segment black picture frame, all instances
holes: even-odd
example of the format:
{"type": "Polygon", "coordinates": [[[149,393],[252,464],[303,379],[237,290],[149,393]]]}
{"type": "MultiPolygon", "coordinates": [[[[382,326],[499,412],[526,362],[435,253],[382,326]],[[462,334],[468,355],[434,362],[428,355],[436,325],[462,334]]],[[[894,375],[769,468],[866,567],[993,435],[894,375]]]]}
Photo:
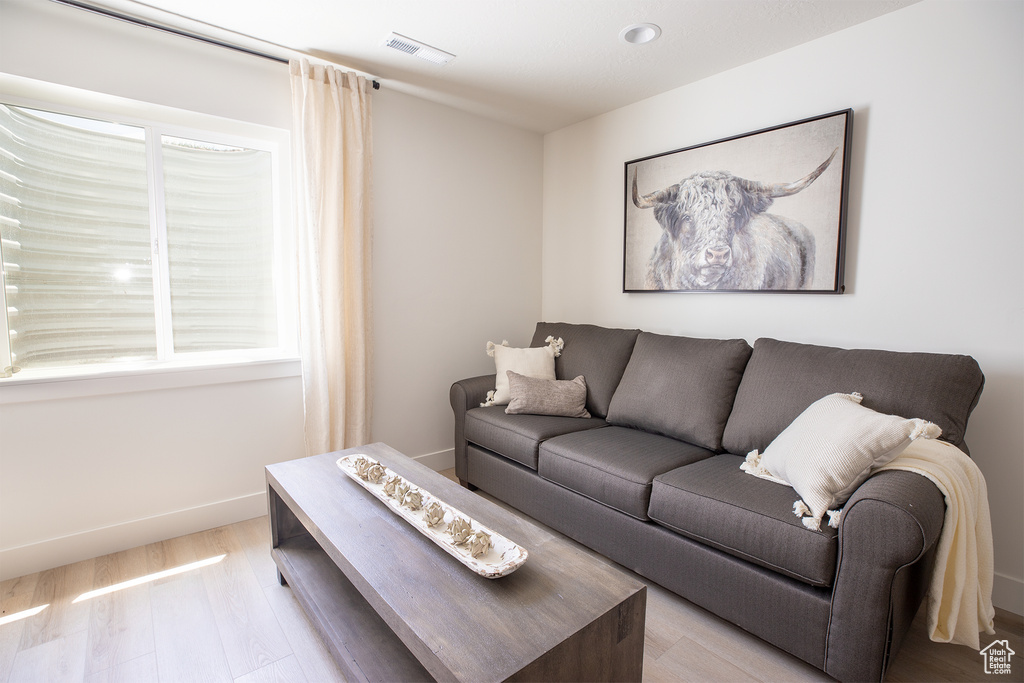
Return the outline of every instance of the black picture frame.
{"type": "Polygon", "coordinates": [[[749,292],[839,294],[844,293],[845,246],[854,110],[848,109],[625,162],[623,285],[624,293],[657,292],[749,292]]]}

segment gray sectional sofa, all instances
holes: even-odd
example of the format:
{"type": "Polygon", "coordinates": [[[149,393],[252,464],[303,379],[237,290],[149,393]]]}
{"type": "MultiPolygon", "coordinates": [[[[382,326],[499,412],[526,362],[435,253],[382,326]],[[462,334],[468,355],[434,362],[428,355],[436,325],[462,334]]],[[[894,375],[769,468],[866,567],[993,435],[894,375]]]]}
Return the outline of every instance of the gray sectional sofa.
{"type": "Polygon", "coordinates": [[[759,338],[752,348],[743,340],[706,340],[566,323],[538,323],[531,346],[543,346],[548,335],[565,340],[556,364],[557,379],[586,378],[588,418],[506,414],[503,406],[480,407],[495,383],[493,374],[456,382],[449,393],[455,417],[456,473],[463,484],[488,493],[647,578],[844,681],[882,680],[923,598],[944,516],[944,497],[927,478],[905,471],[881,471],[864,482],[848,501],[838,529],[809,530],[793,513],[794,490],[747,474],[739,468],[749,450],[763,449],[811,403],[833,392],[861,392],[864,405],[880,412],[928,420],[942,427],[944,439],[963,449],[968,418],[982,391],[984,376],[971,356],[838,349],[759,338]]]}

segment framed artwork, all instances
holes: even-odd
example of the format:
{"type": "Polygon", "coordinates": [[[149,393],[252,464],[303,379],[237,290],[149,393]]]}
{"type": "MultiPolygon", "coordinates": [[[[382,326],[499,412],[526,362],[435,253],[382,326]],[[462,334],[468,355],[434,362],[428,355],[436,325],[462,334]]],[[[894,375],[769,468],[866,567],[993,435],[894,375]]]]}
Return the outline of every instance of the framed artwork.
{"type": "Polygon", "coordinates": [[[624,260],[623,292],[743,292],[838,293],[844,292],[844,262],[853,114],[849,109],[695,146],[625,162],[624,260]]]}

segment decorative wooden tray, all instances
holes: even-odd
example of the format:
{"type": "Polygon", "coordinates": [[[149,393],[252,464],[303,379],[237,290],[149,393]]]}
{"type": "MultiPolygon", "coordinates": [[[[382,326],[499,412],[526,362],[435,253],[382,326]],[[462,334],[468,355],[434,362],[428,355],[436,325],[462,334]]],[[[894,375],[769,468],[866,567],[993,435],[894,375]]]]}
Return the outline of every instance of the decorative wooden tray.
{"type": "Polygon", "coordinates": [[[426,491],[415,486],[367,455],[355,454],[339,458],[336,463],[342,471],[404,519],[416,529],[477,574],[492,579],[508,575],[520,567],[527,559],[529,553],[522,547],[474,520],[426,491]]]}

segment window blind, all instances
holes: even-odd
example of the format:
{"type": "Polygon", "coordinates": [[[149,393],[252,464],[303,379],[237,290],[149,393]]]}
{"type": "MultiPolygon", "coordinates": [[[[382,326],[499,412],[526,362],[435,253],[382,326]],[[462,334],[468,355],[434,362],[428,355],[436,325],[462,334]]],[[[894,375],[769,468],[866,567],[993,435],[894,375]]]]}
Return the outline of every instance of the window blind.
{"type": "Polygon", "coordinates": [[[156,351],[146,153],[142,129],[94,121],[92,130],[49,119],[32,110],[0,105],[0,235],[6,282],[7,314],[12,360],[22,368],[154,358],[156,351]]]}
{"type": "Polygon", "coordinates": [[[175,352],[274,347],[277,343],[277,323],[273,277],[274,232],[271,154],[263,151],[204,144],[165,136],[162,141],[173,336],[175,352]]]}
{"type": "Polygon", "coordinates": [[[277,348],[279,344],[278,305],[275,277],[274,160],[271,152],[160,134],[149,128],[0,104],[0,247],[5,277],[6,323],[11,363],[25,369],[96,363],[166,360],[182,354],[277,348]]]}

